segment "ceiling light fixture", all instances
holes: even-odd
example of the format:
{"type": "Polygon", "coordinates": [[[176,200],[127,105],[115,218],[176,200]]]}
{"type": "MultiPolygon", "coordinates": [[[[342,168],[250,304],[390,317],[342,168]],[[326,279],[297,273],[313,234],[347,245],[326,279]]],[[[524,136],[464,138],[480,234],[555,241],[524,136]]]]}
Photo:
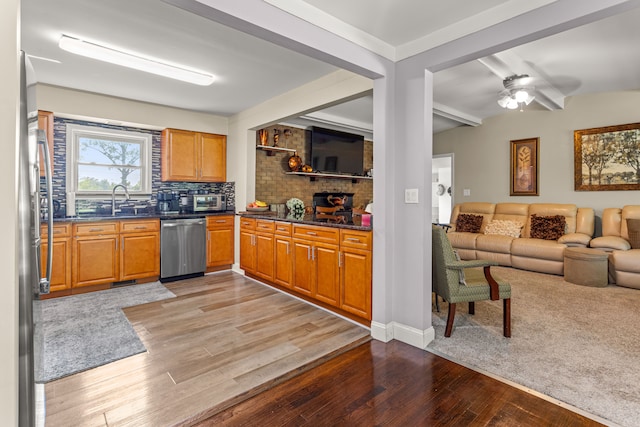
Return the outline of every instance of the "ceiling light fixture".
{"type": "Polygon", "coordinates": [[[526,75],[515,75],[508,77],[503,80],[503,84],[505,88],[499,95],[498,103],[501,107],[509,109],[516,109],[520,106],[520,111],[523,111],[523,107],[530,104],[534,100],[535,96],[532,94],[535,88],[531,84],[532,78],[525,74],[526,75]]]}
{"type": "Polygon", "coordinates": [[[145,58],[108,47],[63,35],[58,43],[60,48],[69,52],[91,58],[134,69],[202,86],[207,86],[212,84],[216,78],[213,75],[187,69],[152,59],[145,58]]]}

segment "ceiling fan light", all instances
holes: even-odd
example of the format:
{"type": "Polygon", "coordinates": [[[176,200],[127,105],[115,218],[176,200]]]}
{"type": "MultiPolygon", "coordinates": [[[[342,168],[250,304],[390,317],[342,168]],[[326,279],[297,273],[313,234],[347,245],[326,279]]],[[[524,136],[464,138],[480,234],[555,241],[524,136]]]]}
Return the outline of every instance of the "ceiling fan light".
{"type": "Polygon", "coordinates": [[[522,89],[519,89],[515,94],[515,99],[518,103],[522,102],[526,102],[526,101],[530,96],[526,90],[522,89]]]}
{"type": "Polygon", "coordinates": [[[507,105],[509,101],[511,98],[508,96],[504,96],[497,100],[500,107],[505,108],[507,108],[507,105]]]}
{"type": "Polygon", "coordinates": [[[510,98],[506,105],[506,108],[510,109],[514,109],[518,108],[518,103],[516,99],[514,98],[510,98]]]}

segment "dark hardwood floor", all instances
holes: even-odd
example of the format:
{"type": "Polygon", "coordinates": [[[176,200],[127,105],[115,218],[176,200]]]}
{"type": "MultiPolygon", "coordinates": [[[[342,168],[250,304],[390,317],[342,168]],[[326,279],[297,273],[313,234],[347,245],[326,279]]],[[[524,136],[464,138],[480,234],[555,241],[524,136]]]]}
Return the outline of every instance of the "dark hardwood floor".
{"type": "Polygon", "coordinates": [[[601,424],[526,392],[432,354],[397,341],[386,343],[371,341],[334,358],[319,366],[226,410],[199,424],[199,426],[227,425],[234,426],[373,426],[377,425],[404,426],[600,426],[601,424]]]}

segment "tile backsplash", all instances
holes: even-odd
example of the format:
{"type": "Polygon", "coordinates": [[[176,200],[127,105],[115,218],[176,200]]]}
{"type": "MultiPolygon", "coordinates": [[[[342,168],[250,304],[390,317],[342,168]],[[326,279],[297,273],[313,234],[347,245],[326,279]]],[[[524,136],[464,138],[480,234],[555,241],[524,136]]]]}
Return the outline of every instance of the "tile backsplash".
{"type": "MultiPolygon", "coordinates": [[[[54,145],[53,160],[54,168],[52,184],[53,190],[53,198],[61,205],[55,216],[60,217],[66,216],[67,207],[66,194],[66,154],[67,124],[76,124],[111,129],[124,130],[152,134],[152,198],[146,197],[138,199],[125,200],[119,192],[116,202],[118,209],[137,206],[147,206],[148,211],[155,211],[156,201],[156,194],[160,191],[171,191],[186,192],[190,190],[202,190],[212,193],[221,193],[227,196],[227,210],[235,209],[235,183],[231,182],[219,183],[175,182],[161,182],[161,160],[160,156],[161,144],[161,131],[99,123],[58,117],[54,117],[54,145]]],[[[76,209],[93,209],[97,211],[108,206],[110,213],[111,197],[102,199],[76,199],[76,209]]],[[[41,191],[45,191],[44,179],[41,179],[41,191]]]]}

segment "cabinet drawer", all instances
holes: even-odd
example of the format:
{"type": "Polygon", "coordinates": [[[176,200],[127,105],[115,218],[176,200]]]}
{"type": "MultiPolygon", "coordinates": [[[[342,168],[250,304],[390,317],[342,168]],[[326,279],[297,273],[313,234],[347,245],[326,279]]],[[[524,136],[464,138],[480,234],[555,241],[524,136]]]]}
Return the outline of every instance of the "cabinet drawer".
{"type": "Polygon", "coordinates": [[[256,228],[256,219],[251,218],[241,217],[240,222],[240,228],[246,230],[255,230],[256,228]]]}
{"type": "Polygon", "coordinates": [[[159,231],[159,220],[154,219],[152,220],[134,220],[122,221],[120,224],[120,233],[136,233],[154,231],[159,231]]]}
{"type": "Polygon", "coordinates": [[[226,228],[233,227],[234,223],[234,219],[233,216],[207,216],[207,228],[226,228]]]}
{"type": "Polygon", "coordinates": [[[326,227],[303,225],[294,224],[293,227],[293,238],[300,238],[309,239],[314,241],[338,244],[339,240],[339,229],[337,229],[326,227]]]}
{"type": "Polygon", "coordinates": [[[74,235],[78,236],[81,235],[93,235],[118,234],[118,222],[95,222],[91,223],[74,224],[74,235]]]}
{"type": "Polygon", "coordinates": [[[257,220],[256,223],[256,231],[258,232],[262,232],[273,233],[275,229],[275,225],[274,221],[268,220],[257,220]]]}
{"type": "Polygon", "coordinates": [[[292,227],[291,223],[279,222],[275,222],[274,224],[275,226],[274,233],[278,235],[287,236],[291,236],[291,231],[292,227]]]}
{"type": "Polygon", "coordinates": [[[344,229],[340,229],[340,246],[348,247],[367,250],[371,250],[372,236],[372,232],[344,229]]]}
{"type": "MultiPolygon", "coordinates": [[[[54,238],[59,237],[66,237],[70,236],[71,232],[71,226],[70,222],[65,224],[54,224],[52,230],[54,238]]],[[[41,225],[41,239],[48,239],[47,229],[47,225],[41,225]]]]}

